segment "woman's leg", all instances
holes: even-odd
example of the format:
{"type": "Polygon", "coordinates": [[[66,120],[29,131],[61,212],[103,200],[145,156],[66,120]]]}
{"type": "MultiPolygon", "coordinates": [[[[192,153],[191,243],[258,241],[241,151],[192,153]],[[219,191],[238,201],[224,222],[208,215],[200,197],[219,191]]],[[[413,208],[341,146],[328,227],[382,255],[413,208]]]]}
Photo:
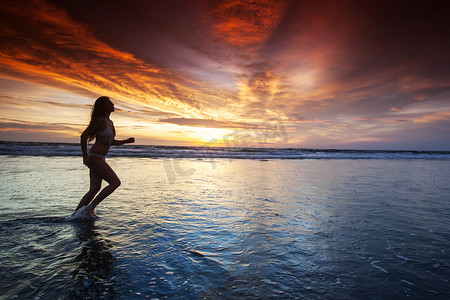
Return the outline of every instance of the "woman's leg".
{"type": "Polygon", "coordinates": [[[93,159],[91,169],[97,177],[101,178],[110,184],[104,188],[94,199],[90,204],[95,208],[99,203],[113,192],[119,187],[121,183],[119,178],[108,164],[102,159],[93,159]]]}
{"type": "Polygon", "coordinates": [[[80,208],[89,204],[101,188],[102,178],[98,176],[90,169],[90,188],[88,192],[84,195],[77,207],[75,211],[76,211],[80,208]]]}

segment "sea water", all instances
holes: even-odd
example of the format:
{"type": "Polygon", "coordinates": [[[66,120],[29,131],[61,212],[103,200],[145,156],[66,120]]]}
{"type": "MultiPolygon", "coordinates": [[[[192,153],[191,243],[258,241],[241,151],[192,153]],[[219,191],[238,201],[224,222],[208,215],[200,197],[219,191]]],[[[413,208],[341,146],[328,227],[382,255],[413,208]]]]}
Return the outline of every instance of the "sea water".
{"type": "Polygon", "coordinates": [[[67,220],[89,186],[88,172],[80,157],[47,155],[33,156],[13,155],[0,155],[0,299],[90,298],[95,299],[414,299],[448,299],[450,272],[450,160],[443,158],[400,158],[316,159],[172,157],[143,158],[118,155],[107,160],[123,182],[120,188],[98,206],[96,220],[72,221],[67,220]]]}

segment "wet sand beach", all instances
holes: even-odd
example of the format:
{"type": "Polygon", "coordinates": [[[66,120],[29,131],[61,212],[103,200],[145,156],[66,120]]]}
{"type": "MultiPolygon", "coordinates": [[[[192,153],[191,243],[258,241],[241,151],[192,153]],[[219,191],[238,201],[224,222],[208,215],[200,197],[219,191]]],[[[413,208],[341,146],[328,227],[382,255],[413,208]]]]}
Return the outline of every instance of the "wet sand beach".
{"type": "Polygon", "coordinates": [[[108,161],[122,180],[122,186],[98,207],[98,220],[77,222],[67,220],[88,185],[88,172],[78,157],[0,156],[1,191],[0,212],[1,241],[0,272],[0,293],[3,299],[22,298],[75,298],[138,299],[146,298],[225,299],[444,299],[449,295],[450,261],[450,247],[449,160],[379,160],[357,159],[321,160],[282,160],[163,158],[111,157],[108,161]]]}

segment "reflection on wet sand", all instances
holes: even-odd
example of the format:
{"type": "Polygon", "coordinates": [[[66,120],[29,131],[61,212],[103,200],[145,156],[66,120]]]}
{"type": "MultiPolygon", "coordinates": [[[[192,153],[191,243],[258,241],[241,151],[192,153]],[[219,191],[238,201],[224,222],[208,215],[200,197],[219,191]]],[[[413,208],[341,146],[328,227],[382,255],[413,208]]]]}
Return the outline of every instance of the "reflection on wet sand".
{"type": "Polygon", "coordinates": [[[81,222],[73,222],[73,229],[80,242],[81,246],[81,253],[75,259],[76,269],[71,273],[74,280],[74,286],[72,298],[91,298],[96,299],[100,297],[107,299],[115,298],[117,285],[116,278],[116,260],[111,251],[112,246],[109,241],[102,236],[96,229],[95,220],[85,220],[81,222]]]}
{"type": "Polygon", "coordinates": [[[76,223],[58,215],[71,211],[85,183],[80,180],[70,190],[66,182],[85,177],[78,158],[5,157],[4,159],[0,217],[0,299],[152,299],[373,299],[441,299],[450,293],[448,285],[449,271],[448,198],[449,160],[279,160],[216,160],[215,170],[207,160],[180,160],[183,170],[196,169],[191,176],[177,176],[175,185],[168,181],[162,160],[115,157],[109,159],[125,184],[113,196],[101,205],[98,221],[76,223]],[[42,187],[42,181],[52,185],[51,189],[42,187]],[[53,167],[42,171],[42,164],[53,167]]]}

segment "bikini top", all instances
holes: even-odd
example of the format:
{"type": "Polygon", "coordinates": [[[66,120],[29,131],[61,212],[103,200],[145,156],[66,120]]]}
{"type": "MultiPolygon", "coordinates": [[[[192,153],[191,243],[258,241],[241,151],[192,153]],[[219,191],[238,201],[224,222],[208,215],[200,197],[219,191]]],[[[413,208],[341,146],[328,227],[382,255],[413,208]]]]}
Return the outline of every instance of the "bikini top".
{"type": "Polygon", "coordinates": [[[105,119],[106,125],[105,129],[97,131],[95,135],[99,135],[105,138],[109,141],[109,144],[111,144],[114,139],[115,135],[115,131],[113,129],[111,125],[111,123],[106,117],[105,119]]]}

